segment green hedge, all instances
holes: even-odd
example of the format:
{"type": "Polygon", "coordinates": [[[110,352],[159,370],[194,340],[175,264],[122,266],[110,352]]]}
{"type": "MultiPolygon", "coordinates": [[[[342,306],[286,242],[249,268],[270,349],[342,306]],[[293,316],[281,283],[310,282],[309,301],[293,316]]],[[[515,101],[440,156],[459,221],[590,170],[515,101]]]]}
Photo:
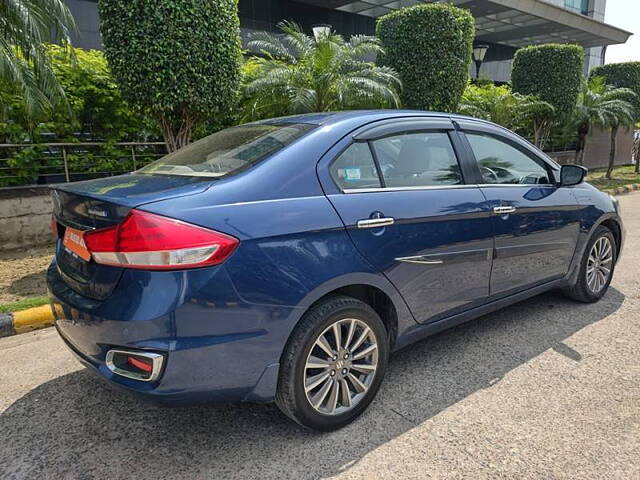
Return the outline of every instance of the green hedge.
{"type": "Polygon", "coordinates": [[[194,125],[201,121],[227,115],[236,104],[240,78],[239,70],[241,57],[237,0],[135,0],[98,0],[101,28],[106,56],[114,76],[127,100],[159,121],[170,151],[191,141],[194,125]]]}
{"type": "Polygon", "coordinates": [[[548,102],[555,108],[556,115],[561,116],[570,114],[575,107],[580,90],[583,76],[584,49],[577,45],[549,44],[535,46],[530,46],[518,50],[514,57],[512,73],[512,81],[513,91],[526,95],[535,95],[541,100],[548,102]]]}
{"type": "Polygon", "coordinates": [[[403,83],[403,105],[408,108],[451,112],[456,109],[467,83],[475,28],[473,18],[469,11],[446,4],[426,4],[402,9],[378,18],[376,32],[381,40],[386,53],[381,61],[398,72],[403,83]]]}
{"type": "Polygon", "coordinates": [[[629,88],[637,95],[633,101],[636,112],[636,119],[640,121],[640,62],[626,62],[624,63],[617,63],[598,66],[591,70],[590,77],[600,76],[605,78],[605,83],[620,88],[629,88]]]}
{"type": "Polygon", "coordinates": [[[66,96],[70,109],[62,108],[50,109],[28,114],[24,96],[9,84],[0,82],[0,144],[34,144],[28,148],[0,148],[0,186],[21,185],[36,182],[39,176],[56,171],[62,171],[60,158],[54,158],[41,143],[69,142],[101,142],[105,145],[80,157],[69,153],[68,161],[74,172],[126,172],[132,169],[131,163],[121,160],[129,154],[115,146],[115,142],[136,141],[158,141],[159,132],[148,118],[134,111],[122,97],[118,88],[110,73],[105,57],[100,51],[75,48],[73,62],[62,47],[54,45],[46,45],[46,51],[55,74],[66,96]]]}

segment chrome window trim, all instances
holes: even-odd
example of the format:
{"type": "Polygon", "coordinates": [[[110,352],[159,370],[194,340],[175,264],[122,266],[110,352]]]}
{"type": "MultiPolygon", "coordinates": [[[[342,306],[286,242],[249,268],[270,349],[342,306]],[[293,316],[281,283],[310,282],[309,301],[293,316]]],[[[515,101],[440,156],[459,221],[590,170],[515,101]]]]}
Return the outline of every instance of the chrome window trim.
{"type": "Polygon", "coordinates": [[[557,185],[550,183],[546,183],[548,184],[477,184],[477,186],[481,188],[496,187],[557,187],[557,185]]]}
{"type": "Polygon", "coordinates": [[[454,185],[420,186],[394,187],[379,187],[355,189],[346,189],[342,190],[342,193],[347,194],[368,193],[390,191],[405,191],[428,190],[462,189],[475,188],[502,187],[500,188],[511,187],[526,187],[530,188],[539,187],[557,187],[553,184],[456,184],[454,185]]]}

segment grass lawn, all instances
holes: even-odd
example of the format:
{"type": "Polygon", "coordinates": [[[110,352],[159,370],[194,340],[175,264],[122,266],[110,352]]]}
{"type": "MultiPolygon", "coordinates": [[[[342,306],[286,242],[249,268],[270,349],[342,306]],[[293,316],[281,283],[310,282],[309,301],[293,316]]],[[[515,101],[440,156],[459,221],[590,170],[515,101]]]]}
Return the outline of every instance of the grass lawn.
{"type": "Polygon", "coordinates": [[[49,303],[48,297],[44,296],[39,296],[37,297],[28,298],[14,302],[0,304],[0,313],[5,313],[18,311],[23,310],[34,307],[45,305],[49,303]]]}
{"type": "Polygon", "coordinates": [[[635,183],[640,183],[640,174],[634,171],[635,166],[631,165],[623,166],[614,167],[611,181],[605,178],[606,169],[595,169],[589,172],[587,178],[588,182],[601,189],[609,189],[635,183]]]}

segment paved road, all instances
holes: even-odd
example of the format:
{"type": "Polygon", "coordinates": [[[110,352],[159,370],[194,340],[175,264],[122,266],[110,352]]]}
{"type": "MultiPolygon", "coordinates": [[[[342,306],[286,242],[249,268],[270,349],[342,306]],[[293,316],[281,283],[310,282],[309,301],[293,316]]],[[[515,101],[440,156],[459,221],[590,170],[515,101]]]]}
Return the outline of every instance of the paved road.
{"type": "Polygon", "coordinates": [[[51,329],[0,340],[0,478],[42,479],[261,478],[285,479],[328,478],[640,478],[640,193],[620,197],[629,238],[610,292],[596,305],[575,304],[552,292],[425,340],[395,355],[379,397],[361,420],[337,433],[319,434],[302,430],[282,416],[274,406],[224,405],[175,410],[155,408],[111,390],[80,368],[51,329]]]}

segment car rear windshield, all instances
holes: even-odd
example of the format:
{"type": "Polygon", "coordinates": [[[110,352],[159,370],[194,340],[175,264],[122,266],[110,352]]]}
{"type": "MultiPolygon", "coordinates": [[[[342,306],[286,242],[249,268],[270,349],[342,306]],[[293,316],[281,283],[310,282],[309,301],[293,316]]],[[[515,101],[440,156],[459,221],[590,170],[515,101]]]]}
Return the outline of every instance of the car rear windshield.
{"type": "Polygon", "coordinates": [[[169,154],[139,170],[138,173],[147,174],[204,177],[224,177],[236,174],[279,151],[317,126],[310,124],[250,124],[230,128],[223,130],[201,139],[181,149],[169,154]]]}

